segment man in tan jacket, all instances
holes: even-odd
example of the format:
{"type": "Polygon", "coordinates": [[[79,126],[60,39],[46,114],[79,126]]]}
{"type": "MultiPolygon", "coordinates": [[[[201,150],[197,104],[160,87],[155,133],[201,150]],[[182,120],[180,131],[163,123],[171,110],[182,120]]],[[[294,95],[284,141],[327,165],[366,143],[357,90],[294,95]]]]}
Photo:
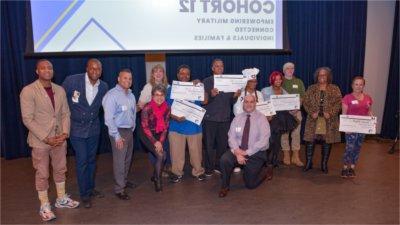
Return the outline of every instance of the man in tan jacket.
{"type": "Polygon", "coordinates": [[[32,150],[32,156],[33,166],[36,170],[35,183],[41,205],[39,213],[43,221],[48,221],[56,218],[54,214],[51,210],[47,191],[49,187],[48,181],[49,175],[50,158],[53,170],[53,178],[56,184],[57,194],[58,197],[55,204],[56,208],[75,208],[79,206],[79,202],[72,200],[65,192],[65,174],[67,170],[66,163],[66,140],[69,136],[70,124],[70,113],[64,89],[62,87],[51,82],[53,75],[53,66],[48,60],[42,59],[37,62],[36,67],[36,72],[39,78],[32,83],[24,87],[20,94],[20,100],[23,123],[29,129],[28,139],[28,143],[32,150]]]}

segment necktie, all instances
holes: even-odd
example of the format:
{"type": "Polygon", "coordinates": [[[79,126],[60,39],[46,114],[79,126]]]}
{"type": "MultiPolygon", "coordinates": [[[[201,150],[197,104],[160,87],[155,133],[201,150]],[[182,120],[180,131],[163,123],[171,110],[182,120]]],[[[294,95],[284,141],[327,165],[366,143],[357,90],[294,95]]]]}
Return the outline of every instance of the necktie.
{"type": "Polygon", "coordinates": [[[247,150],[248,149],[248,145],[250,129],[250,116],[248,113],[244,128],[242,137],[241,146],[240,148],[243,150],[247,150]]]}

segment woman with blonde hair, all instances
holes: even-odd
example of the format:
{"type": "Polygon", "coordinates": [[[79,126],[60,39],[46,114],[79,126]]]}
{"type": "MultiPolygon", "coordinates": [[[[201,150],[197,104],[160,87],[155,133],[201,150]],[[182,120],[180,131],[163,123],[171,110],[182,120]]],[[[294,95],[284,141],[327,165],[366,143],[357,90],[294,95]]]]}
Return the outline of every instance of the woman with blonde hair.
{"type": "Polygon", "coordinates": [[[166,88],[170,87],[169,86],[167,77],[165,71],[164,67],[160,64],[157,64],[152,68],[149,82],[144,86],[140,94],[140,96],[138,102],[138,107],[140,111],[144,106],[146,104],[151,101],[151,96],[152,98],[151,92],[153,87],[157,85],[162,85],[166,88]]]}
{"type": "MultiPolygon", "coordinates": [[[[361,76],[355,76],[352,81],[352,93],[345,95],[342,101],[342,114],[347,115],[372,116],[372,112],[371,108],[373,101],[371,97],[363,91],[365,86],[365,79],[361,76]]],[[[355,165],[358,160],[362,144],[365,134],[357,133],[346,133],[345,135],[346,145],[343,160],[344,165],[341,174],[341,178],[355,178],[355,165]]]]}

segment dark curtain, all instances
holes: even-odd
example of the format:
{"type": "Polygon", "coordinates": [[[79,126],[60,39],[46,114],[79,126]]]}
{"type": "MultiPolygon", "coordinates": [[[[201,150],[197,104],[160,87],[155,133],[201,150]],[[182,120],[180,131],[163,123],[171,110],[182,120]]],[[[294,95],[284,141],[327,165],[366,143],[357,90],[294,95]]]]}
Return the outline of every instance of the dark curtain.
{"type": "Polygon", "coordinates": [[[193,78],[203,79],[211,74],[211,63],[214,58],[220,58],[224,61],[225,67],[225,73],[241,73],[242,69],[250,67],[256,67],[260,69],[258,89],[269,86],[268,79],[269,74],[274,70],[278,70],[282,71],[282,67],[285,62],[290,61],[296,64],[296,70],[295,74],[303,80],[306,86],[314,83],[313,74],[317,67],[328,66],[333,70],[333,82],[339,85],[343,93],[349,93],[351,89],[351,77],[362,74],[364,66],[365,41],[366,33],[367,1],[287,1],[287,18],[290,46],[292,54],[288,55],[254,54],[244,52],[232,54],[168,54],[166,62],[168,75],[170,80],[176,79],[176,68],[181,64],[188,64],[192,69],[193,78]]]}
{"type": "MultiPolygon", "coordinates": [[[[289,41],[292,55],[253,54],[244,52],[232,54],[168,54],[166,62],[169,81],[176,79],[176,68],[181,64],[187,64],[192,68],[192,78],[202,79],[211,75],[211,63],[214,58],[221,58],[224,62],[226,74],[232,73],[239,74],[244,68],[255,67],[261,69],[258,78],[258,90],[270,85],[268,79],[270,73],[275,70],[281,71],[284,63],[290,61],[295,64],[295,75],[302,79],[306,87],[314,83],[313,73],[318,67],[327,66],[333,70],[333,82],[339,86],[343,95],[351,92],[351,78],[357,75],[363,74],[365,47],[367,12],[367,1],[287,1],[287,20],[289,41]]],[[[302,133],[303,135],[305,119],[303,120],[302,133]]],[[[303,110],[303,119],[306,114],[303,110]]]]}
{"type": "MultiPolygon", "coordinates": [[[[30,151],[26,142],[27,135],[27,131],[22,123],[19,100],[19,94],[23,87],[36,79],[35,68],[36,59],[29,59],[24,57],[27,34],[26,33],[26,1],[1,1],[1,99],[2,103],[1,114],[1,156],[7,159],[29,156],[30,151]]],[[[102,79],[109,84],[110,88],[114,87],[117,81],[118,71],[122,68],[130,68],[133,72],[134,79],[133,92],[137,98],[146,81],[144,55],[138,55],[136,56],[102,56],[96,57],[102,62],[103,68],[102,79]]],[[[62,83],[66,76],[85,72],[86,63],[89,57],[48,57],[54,67],[54,77],[53,81],[58,84],[62,83]]],[[[103,125],[99,152],[103,152],[110,151],[107,128],[103,125]]]]}
{"type": "Polygon", "coordinates": [[[399,6],[399,1],[397,1],[396,4],[394,23],[392,44],[390,65],[386,97],[384,113],[382,125],[381,136],[386,138],[390,138],[394,139],[398,135],[399,129],[399,70],[399,6]]]}

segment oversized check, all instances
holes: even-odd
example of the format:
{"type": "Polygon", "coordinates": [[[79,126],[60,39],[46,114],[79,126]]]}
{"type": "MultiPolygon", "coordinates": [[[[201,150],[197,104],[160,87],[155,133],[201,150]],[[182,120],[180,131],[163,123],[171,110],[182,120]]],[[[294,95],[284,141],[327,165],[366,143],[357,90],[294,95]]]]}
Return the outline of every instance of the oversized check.
{"type": "Polygon", "coordinates": [[[272,100],[267,100],[269,101],[261,102],[257,103],[256,108],[256,109],[262,113],[266,116],[271,116],[276,114],[276,112],[274,108],[274,106],[271,101],[272,100]]]}
{"type": "Polygon", "coordinates": [[[174,100],[174,101],[171,107],[171,114],[172,114],[179,117],[185,117],[185,119],[194,123],[198,125],[200,125],[205,114],[206,110],[203,108],[193,103],[189,102],[185,100],[174,100]]]}
{"type": "Polygon", "coordinates": [[[171,93],[171,99],[178,99],[192,101],[204,101],[204,86],[201,82],[194,86],[193,82],[186,82],[176,81],[174,80],[172,84],[171,93]]]}
{"type": "Polygon", "coordinates": [[[241,89],[245,87],[248,79],[246,75],[238,74],[237,75],[231,74],[224,74],[222,75],[214,75],[214,88],[218,88],[218,91],[227,92],[235,92],[239,89],[241,89]]]}
{"type": "Polygon", "coordinates": [[[270,99],[273,105],[274,105],[275,111],[295,110],[299,110],[300,108],[300,99],[299,94],[286,94],[282,95],[271,95],[271,97],[270,99]]]}
{"type": "Polygon", "coordinates": [[[340,120],[339,131],[344,132],[356,133],[371,134],[375,134],[376,132],[377,117],[371,116],[367,116],[347,115],[340,115],[340,120]]]}

